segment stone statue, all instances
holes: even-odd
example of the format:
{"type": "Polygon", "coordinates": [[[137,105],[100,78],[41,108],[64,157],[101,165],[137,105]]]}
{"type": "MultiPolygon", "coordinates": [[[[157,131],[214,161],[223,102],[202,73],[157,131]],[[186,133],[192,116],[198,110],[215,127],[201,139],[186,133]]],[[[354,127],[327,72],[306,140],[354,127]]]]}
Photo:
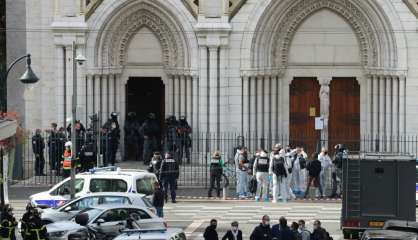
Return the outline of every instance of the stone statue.
{"type": "Polygon", "coordinates": [[[330,103],[330,99],[329,95],[330,89],[328,84],[322,84],[320,90],[320,109],[321,117],[323,117],[324,123],[324,127],[326,128],[328,124],[329,112],[330,103]]]}

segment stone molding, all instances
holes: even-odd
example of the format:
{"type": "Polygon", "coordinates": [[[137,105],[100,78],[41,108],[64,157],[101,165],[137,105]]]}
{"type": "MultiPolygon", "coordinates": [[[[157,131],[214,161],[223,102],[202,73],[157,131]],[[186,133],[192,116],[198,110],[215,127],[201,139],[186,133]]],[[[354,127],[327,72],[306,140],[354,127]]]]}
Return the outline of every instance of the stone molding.
{"type": "Polygon", "coordinates": [[[185,52],[186,50],[184,44],[186,41],[182,35],[182,31],[172,21],[166,14],[159,9],[145,2],[142,2],[122,13],[117,19],[113,21],[109,27],[104,30],[104,34],[101,38],[103,39],[103,43],[101,47],[101,60],[103,66],[124,66],[126,59],[126,51],[131,39],[141,28],[146,27],[155,34],[155,35],[159,40],[163,50],[163,60],[164,68],[168,69],[185,66],[185,52]]]}

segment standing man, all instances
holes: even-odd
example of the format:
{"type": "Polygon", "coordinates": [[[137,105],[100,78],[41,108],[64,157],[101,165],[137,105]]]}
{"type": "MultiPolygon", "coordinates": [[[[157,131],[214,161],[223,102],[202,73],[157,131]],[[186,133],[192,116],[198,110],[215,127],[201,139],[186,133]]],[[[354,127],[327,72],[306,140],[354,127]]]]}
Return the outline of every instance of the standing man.
{"type": "Polygon", "coordinates": [[[179,157],[180,161],[182,161],[184,152],[186,155],[186,162],[189,163],[190,161],[190,157],[191,139],[190,135],[192,131],[192,130],[188,122],[187,121],[185,116],[182,116],[179,118],[178,135],[180,139],[179,153],[179,157]]]}
{"type": "Polygon", "coordinates": [[[167,152],[164,159],[161,164],[160,177],[163,183],[164,189],[165,199],[167,203],[168,199],[168,188],[170,188],[171,197],[172,203],[176,203],[176,182],[179,176],[179,168],[178,164],[174,158],[173,157],[171,153],[167,152]]]}
{"type": "Polygon", "coordinates": [[[131,160],[133,159],[137,161],[139,160],[139,152],[137,147],[139,143],[138,121],[137,121],[135,112],[129,112],[127,118],[125,122],[124,129],[125,137],[124,135],[125,143],[125,160],[131,160]]]}
{"type": "Polygon", "coordinates": [[[309,177],[307,185],[305,195],[304,193],[304,198],[306,198],[309,193],[309,189],[312,184],[315,186],[313,187],[318,187],[319,189],[320,194],[321,198],[323,196],[323,192],[320,181],[321,166],[321,162],[318,160],[318,156],[314,156],[317,154],[315,154],[312,159],[313,160],[309,162],[307,168],[309,177]]]}
{"type": "Polygon", "coordinates": [[[260,225],[255,228],[250,236],[250,240],[272,240],[272,232],[270,226],[270,218],[268,215],[264,215],[262,218],[262,223],[261,221],[260,225]]]}
{"type": "Polygon", "coordinates": [[[36,129],[35,134],[32,138],[32,148],[33,152],[35,155],[35,175],[38,176],[45,176],[44,171],[44,167],[45,163],[44,154],[45,144],[44,139],[41,135],[41,131],[40,129],[36,129]]]}
{"type": "MultiPolygon", "coordinates": [[[[320,175],[320,182],[323,193],[324,194],[327,192],[326,189],[328,181],[330,175],[329,173],[331,172],[332,162],[328,154],[328,150],[324,148],[322,148],[321,152],[318,156],[318,159],[321,163],[321,167],[322,169],[320,175]]],[[[322,197],[326,197],[323,195],[322,195],[322,197]]]]}
{"type": "Polygon", "coordinates": [[[301,237],[301,240],[310,240],[310,236],[311,234],[306,228],[305,223],[306,222],[302,219],[298,221],[299,227],[298,231],[301,237]]]}
{"type": "Polygon", "coordinates": [[[219,240],[217,230],[216,232],[217,225],[217,221],[216,219],[212,219],[210,222],[210,225],[206,228],[203,236],[205,240],[219,240]]]}
{"type": "Polygon", "coordinates": [[[151,162],[148,168],[148,171],[154,173],[159,181],[161,181],[160,174],[161,165],[162,161],[162,157],[160,153],[161,152],[154,152],[154,154],[152,158],[151,162]]]}
{"type": "Polygon", "coordinates": [[[107,163],[113,166],[115,165],[116,159],[116,154],[117,152],[120,139],[120,127],[117,118],[117,114],[116,112],[112,112],[109,119],[108,120],[103,127],[107,132],[107,150],[108,154],[107,159],[107,163]]]}
{"type": "Polygon", "coordinates": [[[208,193],[208,197],[211,198],[212,196],[212,191],[215,187],[215,181],[216,183],[216,189],[218,199],[220,197],[221,189],[220,185],[221,179],[223,172],[223,163],[221,157],[221,155],[219,151],[215,151],[212,157],[210,165],[210,187],[208,193]]]}
{"type": "Polygon", "coordinates": [[[304,191],[306,179],[306,162],[307,156],[305,152],[304,152],[302,148],[298,147],[289,154],[293,156],[292,165],[292,175],[293,191],[297,194],[302,195],[304,191]]]}
{"type": "Polygon", "coordinates": [[[59,156],[61,155],[62,151],[59,150],[58,141],[59,143],[57,128],[57,124],[52,122],[51,126],[51,130],[50,128],[47,144],[48,144],[48,150],[50,169],[53,170],[57,170],[59,167],[59,156]]]}
{"type": "Polygon", "coordinates": [[[260,153],[260,157],[255,159],[255,161],[253,167],[253,174],[254,172],[257,180],[257,190],[255,198],[256,201],[259,201],[261,196],[261,199],[265,201],[269,201],[268,195],[269,189],[269,178],[270,180],[269,173],[269,159],[266,151],[262,150],[260,153]]]}
{"type": "Polygon", "coordinates": [[[284,150],[280,150],[279,154],[274,155],[270,162],[269,170],[269,174],[272,175],[273,179],[273,203],[276,203],[279,191],[283,202],[287,202],[288,196],[288,183],[287,185],[288,179],[288,174],[287,167],[284,150]]]}
{"type": "Polygon", "coordinates": [[[143,152],[143,156],[144,164],[148,165],[151,160],[152,155],[154,151],[157,147],[157,137],[159,136],[160,130],[154,113],[150,113],[140,129],[140,132],[144,139],[143,152]]]}
{"type": "Polygon", "coordinates": [[[273,226],[272,229],[272,234],[273,238],[283,240],[296,240],[296,238],[294,235],[294,234],[288,226],[287,224],[287,220],[285,217],[281,217],[279,220],[279,224],[273,226]]]}
{"type": "Polygon", "coordinates": [[[333,188],[332,191],[331,198],[340,197],[341,197],[342,187],[341,188],[342,178],[342,170],[343,162],[348,159],[348,151],[344,145],[342,144],[337,144],[335,147],[336,154],[333,163],[332,184],[333,188]]]}
{"type": "Polygon", "coordinates": [[[247,197],[248,187],[248,175],[249,167],[248,152],[246,148],[242,147],[241,149],[237,149],[237,152],[235,158],[235,162],[237,177],[237,193],[239,198],[243,198],[247,197]]]}
{"type": "Polygon", "coordinates": [[[164,190],[163,192],[161,188],[159,182],[155,182],[154,185],[153,205],[156,208],[157,214],[158,217],[163,218],[164,216],[163,212],[164,202],[164,190]]]}
{"type": "Polygon", "coordinates": [[[239,225],[237,221],[233,221],[231,224],[231,229],[227,231],[225,235],[223,236],[222,240],[243,240],[242,232],[239,228],[239,225]]]}
{"type": "MultiPolygon", "coordinates": [[[[86,130],[84,126],[80,121],[81,120],[76,120],[75,124],[76,134],[76,151],[75,153],[78,158],[81,151],[81,148],[84,144],[84,139],[86,130]]],[[[72,130],[71,125],[71,123],[67,126],[68,138],[71,139],[72,130]]]]}

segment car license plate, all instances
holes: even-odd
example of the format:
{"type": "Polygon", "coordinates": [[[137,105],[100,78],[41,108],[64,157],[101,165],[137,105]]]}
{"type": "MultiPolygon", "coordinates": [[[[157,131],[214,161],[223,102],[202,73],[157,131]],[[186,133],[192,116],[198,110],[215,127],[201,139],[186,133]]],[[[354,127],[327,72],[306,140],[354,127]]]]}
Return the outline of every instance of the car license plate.
{"type": "Polygon", "coordinates": [[[384,222],[380,221],[370,221],[369,223],[369,227],[380,228],[382,228],[384,226],[384,222]]]}

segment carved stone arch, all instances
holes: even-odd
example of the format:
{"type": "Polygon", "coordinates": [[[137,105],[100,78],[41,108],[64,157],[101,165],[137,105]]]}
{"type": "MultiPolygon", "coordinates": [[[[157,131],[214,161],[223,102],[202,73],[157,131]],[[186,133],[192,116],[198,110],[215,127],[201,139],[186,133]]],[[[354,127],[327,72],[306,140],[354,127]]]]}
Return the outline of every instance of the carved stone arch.
{"type": "Polygon", "coordinates": [[[102,66],[123,66],[126,62],[126,52],[131,40],[136,33],[144,27],[146,27],[152,31],[160,42],[163,53],[163,64],[166,69],[175,68],[180,68],[185,67],[185,52],[186,50],[184,36],[181,35],[183,31],[179,28],[175,22],[160,9],[145,2],[142,2],[125,11],[109,24],[102,35],[101,56],[101,62],[102,66]]]}
{"type": "Polygon", "coordinates": [[[379,36],[383,31],[387,36],[392,34],[390,23],[385,22],[387,19],[382,18],[383,13],[375,13],[379,10],[377,10],[361,0],[293,0],[288,1],[276,1],[267,6],[258,23],[255,31],[261,33],[257,35],[252,39],[251,50],[251,68],[258,68],[262,67],[273,68],[286,68],[288,63],[288,59],[291,42],[300,25],[313,14],[323,9],[327,9],[341,16],[352,28],[357,37],[359,44],[362,64],[364,68],[383,67],[392,67],[388,64],[396,62],[396,43],[393,37],[379,36]]]}

